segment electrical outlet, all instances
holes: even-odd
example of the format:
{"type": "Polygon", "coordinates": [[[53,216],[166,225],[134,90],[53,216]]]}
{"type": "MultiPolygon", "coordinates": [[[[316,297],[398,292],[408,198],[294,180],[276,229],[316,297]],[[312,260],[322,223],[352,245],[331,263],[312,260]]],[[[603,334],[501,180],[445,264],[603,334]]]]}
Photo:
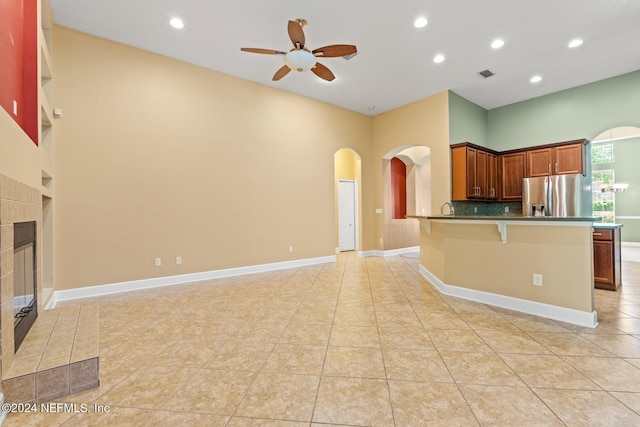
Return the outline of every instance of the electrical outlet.
{"type": "Polygon", "coordinates": [[[474,213],[477,213],[477,207],[474,207],[474,213]]]}
{"type": "Polygon", "coordinates": [[[157,267],[161,266],[161,258],[155,258],[155,266],[157,267]]]}
{"type": "Polygon", "coordinates": [[[383,244],[383,240],[381,237],[379,240],[380,245],[381,244],[383,244]]]}
{"type": "Polygon", "coordinates": [[[507,206],[505,206],[504,211],[506,213],[510,212],[509,211],[509,207],[507,206]]]}
{"type": "Polygon", "coordinates": [[[288,249],[290,253],[292,253],[294,249],[292,245],[290,245],[288,249]]]}
{"type": "Polygon", "coordinates": [[[180,256],[177,256],[175,261],[177,265],[178,265],[182,264],[182,260],[180,256]]]}
{"type": "Polygon", "coordinates": [[[541,274],[533,274],[533,285],[536,286],[543,286],[543,275],[541,274]]]}

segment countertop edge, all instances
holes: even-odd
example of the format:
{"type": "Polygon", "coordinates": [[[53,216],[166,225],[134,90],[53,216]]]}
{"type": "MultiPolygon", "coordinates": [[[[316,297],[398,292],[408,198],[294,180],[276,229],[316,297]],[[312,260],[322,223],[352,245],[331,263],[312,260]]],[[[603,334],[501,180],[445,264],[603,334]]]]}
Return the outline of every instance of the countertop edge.
{"type": "Polygon", "coordinates": [[[408,218],[427,220],[442,220],[459,221],[463,220],[484,221],[516,221],[539,222],[587,222],[594,223],[599,220],[601,220],[601,217],[549,217],[551,216],[539,217],[511,216],[480,216],[442,215],[420,216],[407,215],[408,218]]]}

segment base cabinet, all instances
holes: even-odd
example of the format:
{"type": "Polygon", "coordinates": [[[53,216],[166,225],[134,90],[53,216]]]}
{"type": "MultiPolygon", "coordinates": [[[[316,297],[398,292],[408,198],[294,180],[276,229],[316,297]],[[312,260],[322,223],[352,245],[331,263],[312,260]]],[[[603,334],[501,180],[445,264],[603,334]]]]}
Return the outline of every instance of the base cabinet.
{"type": "Polygon", "coordinates": [[[615,290],[621,285],[621,250],[620,227],[612,228],[600,228],[594,227],[593,235],[594,273],[594,285],[596,289],[615,290]]]}

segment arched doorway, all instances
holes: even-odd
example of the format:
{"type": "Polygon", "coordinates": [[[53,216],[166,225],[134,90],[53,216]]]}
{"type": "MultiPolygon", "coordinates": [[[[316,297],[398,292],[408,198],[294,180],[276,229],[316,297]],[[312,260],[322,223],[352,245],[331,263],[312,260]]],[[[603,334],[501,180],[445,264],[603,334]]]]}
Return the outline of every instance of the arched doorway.
{"type": "Polygon", "coordinates": [[[431,214],[431,152],[428,146],[401,146],[387,153],[383,158],[383,189],[384,193],[383,208],[383,243],[385,251],[394,250],[394,251],[413,250],[419,246],[419,223],[414,219],[400,218],[392,212],[398,211],[397,203],[407,203],[400,210],[405,209],[406,215],[421,216],[427,216],[431,214]],[[392,170],[403,170],[400,168],[391,166],[399,161],[403,162],[406,172],[405,179],[403,180],[393,174],[392,170]],[[394,194],[399,191],[404,191],[406,194],[394,194]],[[404,181],[404,188],[402,184],[397,184],[404,181]]]}

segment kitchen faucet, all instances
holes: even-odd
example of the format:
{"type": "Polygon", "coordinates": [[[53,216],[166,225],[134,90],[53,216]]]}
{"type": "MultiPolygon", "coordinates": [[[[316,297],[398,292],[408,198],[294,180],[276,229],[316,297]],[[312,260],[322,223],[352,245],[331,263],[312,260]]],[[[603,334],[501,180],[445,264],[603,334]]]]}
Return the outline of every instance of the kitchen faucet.
{"type": "Polygon", "coordinates": [[[440,213],[441,215],[445,215],[444,212],[444,207],[448,205],[450,213],[447,215],[454,215],[455,211],[454,207],[452,205],[449,201],[445,201],[441,206],[440,213]]]}

